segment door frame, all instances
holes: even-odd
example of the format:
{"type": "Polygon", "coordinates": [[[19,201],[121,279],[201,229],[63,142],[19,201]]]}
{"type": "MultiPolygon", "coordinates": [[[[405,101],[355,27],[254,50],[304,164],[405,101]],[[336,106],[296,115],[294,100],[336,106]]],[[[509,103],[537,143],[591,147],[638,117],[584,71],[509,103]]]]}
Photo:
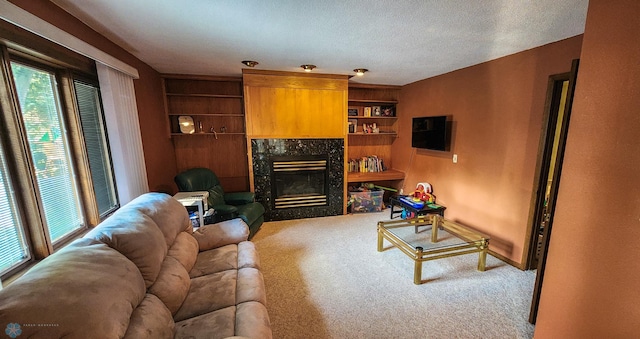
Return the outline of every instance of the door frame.
{"type": "MultiPolygon", "coordinates": [[[[554,140],[555,136],[558,114],[557,108],[561,98],[562,87],[557,85],[569,80],[570,76],[569,72],[565,73],[557,74],[549,76],[547,88],[547,93],[543,118],[544,124],[541,133],[538,158],[537,161],[535,178],[536,178],[534,194],[531,201],[532,208],[529,219],[528,232],[530,233],[529,248],[526,263],[526,269],[537,269],[537,263],[535,256],[537,249],[538,228],[541,222],[541,213],[544,207],[545,196],[554,140]]],[[[559,162],[563,162],[561,158],[557,157],[559,162]]]]}
{"type": "Polygon", "coordinates": [[[531,204],[536,206],[530,219],[530,231],[531,238],[527,261],[527,268],[532,264],[535,253],[537,241],[538,227],[540,221],[540,212],[543,207],[545,192],[552,146],[556,127],[549,124],[557,124],[557,112],[551,111],[556,90],[555,85],[558,80],[569,80],[562,124],[560,128],[560,137],[557,152],[555,169],[550,190],[549,199],[547,203],[550,208],[548,212],[548,222],[543,231],[540,257],[537,263],[537,271],[529,319],[530,323],[535,324],[543,282],[549,244],[551,239],[551,234],[555,209],[555,204],[559,187],[572,106],[578,72],[579,60],[572,60],[571,72],[567,74],[562,74],[555,76],[550,76],[547,95],[547,102],[545,106],[545,113],[546,125],[541,136],[542,151],[540,152],[536,170],[537,178],[535,197],[531,204]]]}

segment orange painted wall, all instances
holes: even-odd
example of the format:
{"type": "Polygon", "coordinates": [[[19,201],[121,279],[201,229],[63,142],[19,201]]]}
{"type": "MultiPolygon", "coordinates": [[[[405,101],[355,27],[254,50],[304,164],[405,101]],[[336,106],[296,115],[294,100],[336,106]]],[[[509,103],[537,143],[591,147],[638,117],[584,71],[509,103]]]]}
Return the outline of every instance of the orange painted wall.
{"type": "Polygon", "coordinates": [[[134,81],[139,118],[149,186],[151,191],[159,191],[173,193],[177,190],[173,182],[173,178],[177,172],[174,148],[168,136],[167,120],[165,116],[160,74],[155,70],[69,14],[49,1],[27,1],[9,0],[14,4],[103,51],[137,68],[140,78],[134,81]]]}
{"type": "Polygon", "coordinates": [[[548,76],[568,72],[573,59],[579,58],[582,37],[578,36],[435,77],[419,81],[402,87],[399,102],[399,138],[394,142],[392,162],[395,168],[405,172],[404,191],[412,191],[419,181],[432,183],[438,202],[446,206],[446,217],[480,230],[491,236],[490,249],[516,263],[522,264],[526,257],[525,248],[528,237],[527,226],[547,88],[548,76]],[[451,153],[411,149],[411,117],[450,115],[453,121],[451,153]],[[451,157],[454,153],[458,155],[458,163],[454,164],[451,157]]]}
{"type": "Polygon", "coordinates": [[[637,338],[640,325],[640,65],[640,47],[638,36],[640,29],[640,3],[636,0],[603,1],[591,0],[589,4],[580,65],[553,228],[534,338],[637,338]]]}

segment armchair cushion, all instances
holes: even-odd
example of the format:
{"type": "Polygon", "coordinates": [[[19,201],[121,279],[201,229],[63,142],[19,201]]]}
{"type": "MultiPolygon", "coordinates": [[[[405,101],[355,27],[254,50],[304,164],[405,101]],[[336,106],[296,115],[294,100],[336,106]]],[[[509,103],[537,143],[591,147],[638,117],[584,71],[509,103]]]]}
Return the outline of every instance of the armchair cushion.
{"type": "Polygon", "coordinates": [[[224,199],[227,204],[236,206],[245,204],[252,203],[255,201],[255,194],[252,192],[232,192],[230,193],[225,193],[224,195],[224,199]]]}
{"type": "Polygon", "coordinates": [[[211,208],[215,209],[216,213],[213,217],[212,222],[216,223],[237,218],[239,217],[238,207],[229,205],[215,205],[211,208]]]}
{"type": "Polygon", "coordinates": [[[211,205],[210,207],[214,208],[216,212],[216,213],[221,219],[225,220],[237,217],[238,211],[238,207],[230,205],[224,204],[220,204],[218,205],[211,205]],[[229,218],[225,218],[225,216],[229,216],[227,215],[233,215],[229,218]]]}
{"type": "Polygon", "coordinates": [[[208,202],[209,206],[213,206],[224,205],[228,203],[225,201],[225,194],[223,189],[221,185],[217,185],[206,189],[209,193],[208,202]]]}
{"type": "Polygon", "coordinates": [[[252,202],[254,203],[245,204],[237,207],[240,218],[246,222],[249,226],[256,220],[262,216],[265,212],[264,206],[257,202],[252,202]]]}

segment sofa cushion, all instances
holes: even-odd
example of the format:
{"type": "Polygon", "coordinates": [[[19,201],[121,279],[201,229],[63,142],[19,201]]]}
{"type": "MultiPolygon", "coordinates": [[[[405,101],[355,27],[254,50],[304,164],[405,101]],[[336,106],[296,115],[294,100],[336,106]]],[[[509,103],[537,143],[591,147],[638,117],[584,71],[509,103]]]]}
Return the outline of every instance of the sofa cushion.
{"type": "Polygon", "coordinates": [[[84,237],[98,240],[105,243],[124,255],[136,265],[142,274],[145,281],[146,287],[151,286],[155,280],[159,272],[163,261],[167,253],[167,247],[164,236],[153,220],[148,216],[134,209],[124,207],[118,211],[87,234],[84,237]]]}
{"type": "MultiPolygon", "coordinates": [[[[235,332],[236,314],[236,306],[230,306],[216,311],[211,312],[181,321],[176,323],[176,329],[175,338],[202,338],[213,339],[228,338],[234,336],[235,332]]],[[[261,337],[252,337],[256,339],[261,337]]]]}
{"type": "Polygon", "coordinates": [[[238,262],[237,267],[240,268],[251,267],[255,268],[260,269],[260,262],[259,255],[257,251],[254,243],[250,241],[243,241],[238,244],[238,262]]]}
{"type": "Polygon", "coordinates": [[[98,337],[111,338],[122,338],[125,334],[134,308],[141,303],[145,295],[145,283],[137,267],[124,256],[105,244],[92,239],[78,239],[45,259],[7,287],[0,294],[0,324],[16,323],[23,324],[51,324],[56,326],[22,326],[22,338],[94,338],[98,337]]]}
{"type": "Polygon", "coordinates": [[[193,278],[209,274],[220,272],[225,270],[249,267],[260,269],[259,257],[254,244],[249,241],[242,241],[238,245],[232,244],[205,251],[199,253],[195,264],[189,273],[189,277],[193,278]]]}
{"type": "Polygon", "coordinates": [[[158,297],[173,314],[180,308],[188,293],[191,281],[187,272],[182,264],[174,257],[167,256],[164,261],[158,276],[153,285],[149,287],[148,292],[158,297]]]}
{"type": "Polygon", "coordinates": [[[167,255],[176,258],[183,266],[188,273],[192,269],[196,261],[199,249],[197,240],[188,232],[180,232],[172,245],[169,249],[167,255]]]}
{"type": "Polygon", "coordinates": [[[147,294],[139,306],[133,312],[128,328],[124,337],[126,339],[140,339],[173,338],[175,330],[175,324],[168,308],[164,305],[162,301],[152,294],[147,294]]]}
{"type": "Polygon", "coordinates": [[[182,306],[174,316],[176,322],[224,308],[236,304],[236,292],[237,270],[229,270],[192,279],[189,292],[182,306]]]}
{"type": "Polygon", "coordinates": [[[266,305],[266,292],[263,279],[261,272],[253,268],[245,268],[237,270],[229,270],[202,276],[192,279],[190,290],[181,308],[174,316],[174,321],[180,321],[244,302],[255,301],[266,305]],[[208,298],[202,298],[203,295],[212,296],[208,298]]]}
{"type": "Polygon", "coordinates": [[[237,269],[238,257],[237,245],[233,244],[224,246],[205,251],[198,254],[196,262],[189,274],[190,278],[194,278],[231,269],[237,269]]]}
{"type": "Polygon", "coordinates": [[[203,251],[230,244],[235,244],[248,239],[249,231],[247,224],[239,218],[230,220],[214,224],[206,225],[200,228],[193,233],[193,237],[197,240],[199,246],[199,250],[203,251]]]}
{"type": "Polygon", "coordinates": [[[170,195],[162,193],[148,193],[140,196],[130,202],[126,205],[128,209],[135,209],[147,215],[152,219],[163,234],[167,247],[170,247],[179,233],[186,230],[191,230],[191,223],[187,212],[184,206],[170,195]]]}
{"type": "Polygon", "coordinates": [[[266,292],[263,277],[261,272],[254,268],[242,268],[237,271],[238,277],[237,275],[236,298],[235,303],[239,304],[244,302],[253,301],[259,302],[266,305],[266,292]]]}
{"type": "Polygon", "coordinates": [[[267,309],[264,304],[257,302],[246,302],[242,303],[239,303],[236,307],[235,335],[250,338],[258,338],[267,339],[272,338],[272,333],[267,309]]]}

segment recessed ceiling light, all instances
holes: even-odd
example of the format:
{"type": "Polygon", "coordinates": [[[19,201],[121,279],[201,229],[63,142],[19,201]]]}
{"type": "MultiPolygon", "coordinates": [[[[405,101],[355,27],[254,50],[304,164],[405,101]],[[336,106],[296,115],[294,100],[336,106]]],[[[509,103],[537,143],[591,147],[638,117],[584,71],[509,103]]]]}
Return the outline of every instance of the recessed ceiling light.
{"type": "Polygon", "coordinates": [[[300,66],[305,72],[311,72],[314,68],[315,70],[316,66],[311,64],[305,64],[300,66]]]}
{"type": "Polygon", "coordinates": [[[358,69],[354,69],[354,73],[355,72],[357,76],[363,76],[366,71],[367,73],[368,69],[362,68],[356,68],[358,69]]]}
{"type": "Polygon", "coordinates": [[[254,67],[259,64],[257,61],[245,60],[243,61],[242,62],[242,63],[249,67],[254,67]]]}

